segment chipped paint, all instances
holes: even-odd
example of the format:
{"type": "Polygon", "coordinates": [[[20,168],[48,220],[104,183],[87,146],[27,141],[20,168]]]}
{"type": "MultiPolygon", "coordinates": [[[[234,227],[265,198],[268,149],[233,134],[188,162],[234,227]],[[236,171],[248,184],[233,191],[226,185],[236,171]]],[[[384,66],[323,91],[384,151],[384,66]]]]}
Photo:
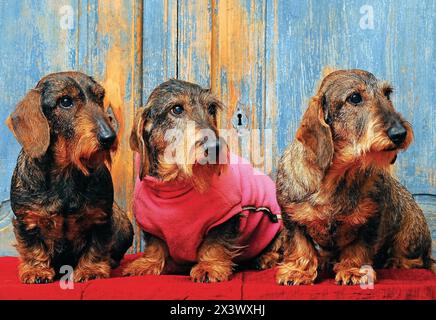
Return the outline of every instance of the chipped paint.
{"type": "MultiPolygon", "coordinates": [[[[213,91],[220,96],[227,106],[227,111],[221,118],[220,126],[226,128],[232,128],[231,120],[239,102],[245,108],[244,112],[250,115],[250,128],[263,130],[265,114],[263,106],[265,102],[264,80],[265,70],[264,58],[265,54],[265,22],[264,18],[266,6],[264,2],[248,1],[212,1],[212,8],[211,86],[213,91]]],[[[263,154],[263,132],[259,144],[251,144],[256,148],[251,153],[250,158],[259,151],[263,154]]],[[[240,153],[244,149],[241,140],[239,150],[231,150],[240,153]]],[[[260,169],[264,169],[261,164],[260,169]]]]}
{"type": "Polygon", "coordinates": [[[178,78],[188,81],[195,82],[204,87],[210,87],[211,46],[211,0],[205,1],[182,1],[178,2],[178,11],[179,15],[178,24],[178,78]]]}
{"type": "Polygon", "coordinates": [[[256,95],[257,86],[256,77],[260,77],[263,75],[257,73],[262,67],[261,62],[263,59],[263,47],[264,23],[263,19],[258,19],[256,12],[260,10],[264,10],[263,4],[252,3],[251,15],[248,14],[247,9],[242,2],[234,1],[218,1],[218,5],[214,0],[212,8],[213,14],[212,30],[214,42],[212,48],[212,88],[217,94],[222,95],[227,102],[229,109],[225,119],[226,123],[230,122],[231,116],[238,101],[247,97],[241,97],[243,82],[245,81],[249,92],[244,93],[253,99],[256,95]],[[221,75],[224,68],[227,76],[225,80],[227,83],[223,85],[221,75]],[[225,92],[221,88],[228,88],[225,92]]]}

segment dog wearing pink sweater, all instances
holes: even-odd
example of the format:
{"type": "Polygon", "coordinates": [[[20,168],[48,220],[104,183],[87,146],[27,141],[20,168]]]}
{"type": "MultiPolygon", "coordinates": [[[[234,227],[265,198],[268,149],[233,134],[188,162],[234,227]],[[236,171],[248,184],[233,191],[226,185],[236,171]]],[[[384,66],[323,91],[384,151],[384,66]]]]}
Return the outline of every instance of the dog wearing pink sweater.
{"type": "Polygon", "coordinates": [[[191,279],[196,282],[217,282],[229,280],[236,265],[254,265],[261,269],[269,268],[279,263],[282,247],[281,232],[283,228],[279,206],[277,202],[275,184],[268,176],[253,168],[249,162],[229,152],[227,146],[219,136],[217,125],[217,112],[224,106],[210,91],[195,84],[178,80],[169,80],[156,87],[151,94],[145,107],[138,110],[136,114],[130,140],[131,147],[136,152],[135,167],[138,173],[135,185],[133,208],[136,221],[143,232],[146,242],[145,252],[123,270],[125,275],[137,275],[170,273],[190,268],[191,279]]]}

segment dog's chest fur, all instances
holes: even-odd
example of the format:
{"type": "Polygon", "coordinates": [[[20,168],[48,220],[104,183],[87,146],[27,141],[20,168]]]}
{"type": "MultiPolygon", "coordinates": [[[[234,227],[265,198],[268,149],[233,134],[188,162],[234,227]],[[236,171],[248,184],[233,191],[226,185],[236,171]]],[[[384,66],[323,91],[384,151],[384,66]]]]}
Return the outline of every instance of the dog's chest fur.
{"type": "Polygon", "coordinates": [[[377,221],[380,213],[376,200],[378,193],[374,180],[368,172],[361,172],[360,175],[346,173],[332,186],[329,182],[324,182],[319,191],[312,199],[316,200],[305,202],[298,205],[305,207],[307,214],[299,220],[305,226],[308,233],[319,246],[327,250],[333,250],[344,246],[350,243],[363,233],[368,232],[377,232],[377,221]]]}
{"type": "Polygon", "coordinates": [[[109,173],[104,170],[100,170],[86,177],[77,172],[70,172],[63,174],[55,173],[49,168],[44,168],[21,154],[12,179],[11,198],[12,208],[17,218],[17,225],[24,240],[33,241],[37,239],[45,244],[53,254],[68,251],[78,252],[89,241],[90,231],[94,227],[108,223],[112,212],[113,188],[109,173]]]}

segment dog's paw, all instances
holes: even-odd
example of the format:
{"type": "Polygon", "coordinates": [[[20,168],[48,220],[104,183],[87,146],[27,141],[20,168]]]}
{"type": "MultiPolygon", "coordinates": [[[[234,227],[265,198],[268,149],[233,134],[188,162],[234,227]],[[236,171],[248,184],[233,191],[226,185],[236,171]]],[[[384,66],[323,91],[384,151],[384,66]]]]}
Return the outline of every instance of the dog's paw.
{"type": "Polygon", "coordinates": [[[374,270],[370,267],[368,268],[351,268],[339,270],[336,273],[335,280],[337,285],[359,285],[357,284],[366,285],[373,284],[376,280],[376,274],[374,270]]]}
{"type": "Polygon", "coordinates": [[[132,276],[155,275],[159,275],[163,272],[165,261],[157,260],[151,260],[147,258],[139,258],[128,265],[122,272],[123,276],[132,276]]]}
{"type": "Polygon", "coordinates": [[[200,262],[192,268],[190,273],[191,279],[195,282],[199,282],[208,283],[217,282],[228,281],[232,273],[232,266],[231,262],[225,262],[221,263],[217,262],[206,262],[202,261],[204,262],[200,262]]]}
{"type": "Polygon", "coordinates": [[[110,274],[110,267],[109,263],[100,263],[92,264],[88,264],[85,266],[80,265],[74,270],[73,277],[74,282],[85,282],[91,280],[109,278],[110,274]]]}
{"type": "Polygon", "coordinates": [[[292,264],[284,264],[279,267],[276,274],[276,282],[281,285],[304,285],[313,284],[317,276],[317,269],[303,270],[298,268],[292,264]]]}
{"type": "Polygon", "coordinates": [[[54,276],[55,278],[55,273],[53,269],[49,268],[35,268],[27,267],[26,270],[22,271],[19,276],[22,283],[29,284],[45,284],[53,282],[54,276]]]}
{"type": "Polygon", "coordinates": [[[274,267],[279,263],[280,259],[280,255],[276,252],[272,252],[263,255],[256,260],[256,269],[260,270],[264,270],[269,269],[274,267]]]}

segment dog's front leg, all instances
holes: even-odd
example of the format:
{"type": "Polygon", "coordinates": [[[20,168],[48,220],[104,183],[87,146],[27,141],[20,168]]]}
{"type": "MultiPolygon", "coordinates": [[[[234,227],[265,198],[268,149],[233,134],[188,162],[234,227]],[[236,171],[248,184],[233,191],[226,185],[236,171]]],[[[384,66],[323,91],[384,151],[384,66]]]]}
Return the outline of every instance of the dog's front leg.
{"type": "Polygon", "coordinates": [[[159,275],[163,272],[167,260],[169,255],[168,250],[166,243],[162,240],[156,237],[147,234],[147,246],[142,256],[129,264],[123,272],[123,276],[131,276],[154,275],[159,275]]]}
{"type": "Polygon", "coordinates": [[[333,269],[336,274],[335,279],[337,284],[344,285],[353,285],[360,284],[367,285],[375,282],[376,278],[376,274],[372,266],[372,255],[370,246],[367,245],[361,241],[357,241],[348,245],[344,248],[342,248],[339,260],[335,265],[333,269]]]}
{"type": "Polygon", "coordinates": [[[191,269],[190,276],[194,282],[215,282],[228,281],[233,271],[233,263],[232,261],[236,253],[230,249],[227,244],[217,240],[214,236],[208,236],[201,245],[198,252],[198,263],[191,269]]]}
{"type": "Polygon", "coordinates": [[[102,232],[96,232],[80,258],[78,263],[74,271],[74,282],[84,282],[90,280],[96,279],[107,278],[110,276],[110,269],[111,271],[109,249],[110,240],[105,237],[101,237],[102,232]]]}
{"type": "Polygon", "coordinates": [[[22,283],[31,284],[40,284],[52,282],[55,276],[55,272],[50,265],[50,258],[44,249],[42,245],[35,245],[31,247],[21,247],[19,242],[17,246],[20,256],[21,262],[18,268],[19,272],[19,278],[22,283]]]}
{"type": "Polygon", "coordinates": [[[17,242],[16,245],[17,250],[20,256],[20,264],[18,268],[19,274],[19,278],[22,283],[33,284],[39,284],[52,282],[55,276],[55,272],[51,265],[51,258],[49,253],[47,250],[47,245],[37,240],[36,235],[31,233],[35,232],[29,226],[29,219],[23,219],[27,222],[22,222],[24,221],[21,218],[13,220],[14,230],[17,242]],[[23,230],[27,230],[24,233],[23,230]]]}
{"type": "Polygon", "coordinates": [[[281,285],[293,285],[312,284],[315,280],[317,276],[318,263],[318,259],[316,250],[311,242],[300,228],[299,226],[294,226],[293,230],[289,230],[289,236],[291,240],[284,250],[283,263],[278,268],[276,275],[276,282],[281,285]]]}
{"type": "Polygon", "coordinates": [[[84,282],[90,280],[96,279],[109,278],[111,269],[109,257],[102,257],[97,254],[95,254],[94,250],[90,250],[88,253],[81,257],[77,266],[74,271],[74,282],[84,282]]]}
{"type": "Polygon", "coordinates": [[[234,258],[240,254],[241,247],[237,245],[237,240],[239,236],[239,217],[235,217],[221,225],[214,228],[208,233],[199,248],[197,254],[197,264],[193,266],[190,273],[191,279],[195,282],[219,282],[229,280],[233,272],[234,263],[233,262],[234,258]]]}

